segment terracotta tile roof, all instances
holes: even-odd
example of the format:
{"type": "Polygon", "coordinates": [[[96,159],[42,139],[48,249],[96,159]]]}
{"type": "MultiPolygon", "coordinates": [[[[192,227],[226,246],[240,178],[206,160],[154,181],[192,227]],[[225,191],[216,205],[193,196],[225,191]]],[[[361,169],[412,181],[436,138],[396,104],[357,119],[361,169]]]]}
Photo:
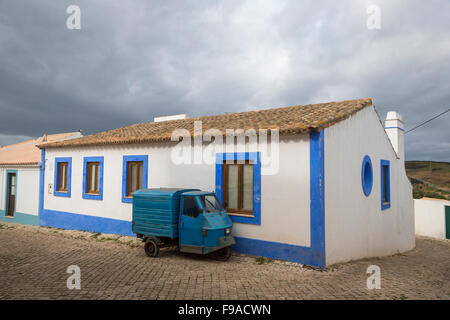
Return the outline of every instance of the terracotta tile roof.
{"type": "MultiPolygon", "coordinates": [[[[44,136],[38,138],[26,141],[11,145],[0,147],[0,165],[35,165],[40,163],[41,159],[41,153],[40,149],[35,145],[44,143],[44,136]]],[[[76,138],[80,137],[82,133],[76,132],[70,132],[68,133],[62,133],[58,134],[46,135],[47,143],[52,143],[56,141],[60,141],[65,139],[76,138]]]]}
{"type": "Polygon", "coordinates": [[[325,103],[277,108],[246,112],[225,114],[160,122],[152,122],[140,123],[129,126],[98,133],[71,140],[49,143],[37,146],[46,148],[61,147],[75,147],[101,145],[170,141],[172,133],[175,129],[187,129],[193,136],[194,128],[194,121],[202,121],[203,132],[212,128],[219,129],[224,135],[226,129],[274,129],[279,128],[279,135],[307,133],[312,130],[321,130],[347,118],[358,111],[373,104],[371,98],[359,99],[325,103]]]}

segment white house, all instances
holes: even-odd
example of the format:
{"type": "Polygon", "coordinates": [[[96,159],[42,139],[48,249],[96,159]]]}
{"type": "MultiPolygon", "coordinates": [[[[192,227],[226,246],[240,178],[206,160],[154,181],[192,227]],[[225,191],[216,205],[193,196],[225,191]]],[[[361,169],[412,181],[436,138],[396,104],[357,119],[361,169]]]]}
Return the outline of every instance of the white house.
{"type": "Polygon", "coordinates": [[[322,268],[336,263],[368,257],[389,255],[409,250],[415,247],[412,189],[405,172],[403,148],[403,123],[397,113],[389,113],[384,128],[370,99],[352,100],[193,118],[178,117],[134,125],[67,141],[48,143],[41,146],[45,167],[42,192],[43,207],[40,213],[40,225],[55,227],[131,235],[132,191],[142,188],[175,187],[215,190],[234,223],[233,232],[236,240],[235,251],[298,262],[322,268]],[[225,148],[219,143],[223,138],[226,142],[225,148]]]}
{"type": "Polygon", "coordinates": [[[450,239],[450,201],[441,199],[425,198],[420,199],[414,199],[415,217],[415,233],[418,235],[426,236],[443,239],[450,239]]]}
{"type": "Polygon", "coordinates": [[[41,150],[35,146],[41,143],[59,141],[72,138],[79,138],[82,134],[79,132],[57,134],[48,135],[38,138],[0,148],[0,221],[4,221],[35,225],[39,225],[39,196],[41,164],[41,150]]]}

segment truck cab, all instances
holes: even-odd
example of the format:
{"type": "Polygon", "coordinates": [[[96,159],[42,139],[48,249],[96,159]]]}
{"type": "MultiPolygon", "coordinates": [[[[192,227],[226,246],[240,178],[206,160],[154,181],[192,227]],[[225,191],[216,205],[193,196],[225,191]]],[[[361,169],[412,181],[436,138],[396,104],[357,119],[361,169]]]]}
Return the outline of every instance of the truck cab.
{"type": "Polygon", "coordinates": [[[181,198],[179,228],[179,241],[180,251],[202,254],[207,254],[212,252],[234,244],[234,240],[231,235],[232,227],[232,223],[230,219],[214,193],[201,191],[190,191],[182,194],[181,198]]]}
{"type": "Polygon", "coordinates": [[[204,255],[214,253],[220,260],[227,260],[231,254],[230,246],[235,243],[232,234],[232,223],[214,192],[202,191],[195,189],[186,189],[160,188],[158,189],[145,189],[136,191],[133,195],[133,213],[132,228],[134,233],[145,242],[144,248],[148,256],[153,257],[157,256],[161,247],[177,245],[181,252],[200,254],[204,255]]]}

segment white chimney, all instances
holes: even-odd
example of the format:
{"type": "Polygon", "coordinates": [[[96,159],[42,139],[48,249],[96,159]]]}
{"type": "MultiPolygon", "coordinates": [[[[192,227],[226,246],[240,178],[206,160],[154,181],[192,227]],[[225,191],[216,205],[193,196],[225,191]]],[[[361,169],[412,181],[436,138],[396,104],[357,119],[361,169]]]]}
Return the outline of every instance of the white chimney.
{"type": "Polygon", "coordinates": [[[174,120],[186,119],[187,117],[187,115],[185,114],[176,114],[178,115],[162,116],[158,117],[154,117],[154,122],[158,122],[174,120]]]}
{"type": "Polygon", "coordinates": [[[404,160],[404,124],[402,118],[400,114],[394,111],[387,112],[387,115],[385,121],[385,130],[397,155],[400,159],[404,160]]]}

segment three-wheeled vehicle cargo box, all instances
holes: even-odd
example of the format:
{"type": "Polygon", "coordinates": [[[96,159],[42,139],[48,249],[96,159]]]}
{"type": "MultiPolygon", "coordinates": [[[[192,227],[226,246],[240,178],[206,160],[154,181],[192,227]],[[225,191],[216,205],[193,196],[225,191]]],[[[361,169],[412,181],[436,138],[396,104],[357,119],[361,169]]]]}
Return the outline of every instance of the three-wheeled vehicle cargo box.
{"type": "Polygon", "coordinates": [[[220,260],[227,260],[231,254],[230,246],[235,243],[232,233],[232,222],[213,191],[201,191],[197,189],[183,189],[161,188],[159,189],[142,189],[133,193],[132,231],[145,242],[144,248],[147,255],[151,257],[157,257],[160,248],[174,246],[178,246],[180,252],[203,254],[214,253],[220,260]]]}
{"type": "Polygon", "coordinates": [[[179,224],[180,198],[181,194],[188,191],[196,191],[199,189],[158,188],[160,189],[142,189],[133,193],[133,204],[132,231],[137,234],[147,235],[149,234],[160,237],[166,237],[174,239],[179,237],[178,222],[179,224]]]}

